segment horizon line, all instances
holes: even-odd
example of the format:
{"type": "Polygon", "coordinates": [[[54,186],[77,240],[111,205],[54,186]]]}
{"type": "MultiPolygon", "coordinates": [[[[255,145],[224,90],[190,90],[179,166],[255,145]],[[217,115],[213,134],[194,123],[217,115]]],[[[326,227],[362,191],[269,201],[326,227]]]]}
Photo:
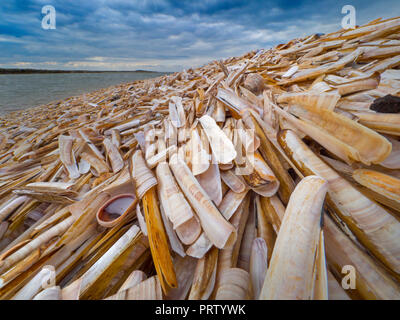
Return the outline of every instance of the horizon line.
{"type": "Polygon", "coordinates": [[[130,70],[101,70],[67,69],[52,69],[30,68],[16,68],[0,67],[0,74],[15,73],[93,73],[116,72],[136,72],[159,73],[173,73],[177,71],[154,71],[142,69],[130,70]]]}

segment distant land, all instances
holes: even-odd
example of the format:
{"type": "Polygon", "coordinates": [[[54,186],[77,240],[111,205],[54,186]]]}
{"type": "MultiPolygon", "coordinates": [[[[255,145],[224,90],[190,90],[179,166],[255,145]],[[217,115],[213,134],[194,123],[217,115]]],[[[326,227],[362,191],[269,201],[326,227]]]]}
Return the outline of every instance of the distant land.
{"type": "Polygon", "coordinates": [[[0,74],[26,74],[47,73],[112,73],[119,72],[117,73],[125,72],[156,73],[160,73],[160,72],[144,70],[124,71],[101,71],[79,70],[58,70],[36,69],[21,69],[15,68],[17,69],[9,68],[0,68],[0,74]]]}

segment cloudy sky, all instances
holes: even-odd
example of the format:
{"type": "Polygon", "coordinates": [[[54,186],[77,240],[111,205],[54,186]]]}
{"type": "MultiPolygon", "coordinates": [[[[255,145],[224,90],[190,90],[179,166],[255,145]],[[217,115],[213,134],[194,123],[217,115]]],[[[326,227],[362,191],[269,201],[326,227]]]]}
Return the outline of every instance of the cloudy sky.
{"type": "Polygon", "coordinates": [[[356,21],[359,25],[379,17],[387,18],[400,16],[400,0],[373,1],[367,0],[323,0],[319,1],[267,0],[258,1],[244,0],[171,0],[80,0],[0,0],[0,67],[42,68],[51,69],[128,70],[143,69],[165,71],[177,71],[193,66],[199,66],[212,60],[236,56],[255,49],[268,48],[291,39],[319,32],[327,33],[340,29],[343,16],[340,9],[348,3],[356,8],[356,21]],[[43,5],[52,5],[56,10],[56,30],[42,30],[41,23],[43,18],[42,9],[43,5]]]}

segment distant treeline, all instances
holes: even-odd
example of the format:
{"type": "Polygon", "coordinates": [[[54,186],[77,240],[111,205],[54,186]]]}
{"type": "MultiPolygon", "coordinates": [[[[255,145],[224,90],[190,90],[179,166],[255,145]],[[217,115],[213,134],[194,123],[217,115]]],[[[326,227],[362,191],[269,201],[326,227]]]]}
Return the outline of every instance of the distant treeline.
{"type": "Polygon", "coordinates": [[[26,74],[47,73],[99,73],[120,72],[135,72],[156,73],[158,72],[144,70],[126,71],[100,71],[78,70],[58,70],[36,69],[20,69],[4,68],[0,68],[0,74],[26,74]]]}

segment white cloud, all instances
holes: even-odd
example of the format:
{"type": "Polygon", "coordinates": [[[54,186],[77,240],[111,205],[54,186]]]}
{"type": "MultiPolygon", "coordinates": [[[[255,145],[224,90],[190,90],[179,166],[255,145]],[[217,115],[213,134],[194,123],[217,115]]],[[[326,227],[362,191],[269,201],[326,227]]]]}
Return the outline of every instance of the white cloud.
{"type": "Polygon", "coordinates": [[[30,62],[17,62],[11,65],[18,67],[24,67],[31,66],[34,64],[30,62]]]}
{"type": "Polygon", "coordinates": [[[24,41],[15,37],[11,36],[4,36],[0,35],[0,42],[6,42],[19,43],[23,43],[24,41]]]}

